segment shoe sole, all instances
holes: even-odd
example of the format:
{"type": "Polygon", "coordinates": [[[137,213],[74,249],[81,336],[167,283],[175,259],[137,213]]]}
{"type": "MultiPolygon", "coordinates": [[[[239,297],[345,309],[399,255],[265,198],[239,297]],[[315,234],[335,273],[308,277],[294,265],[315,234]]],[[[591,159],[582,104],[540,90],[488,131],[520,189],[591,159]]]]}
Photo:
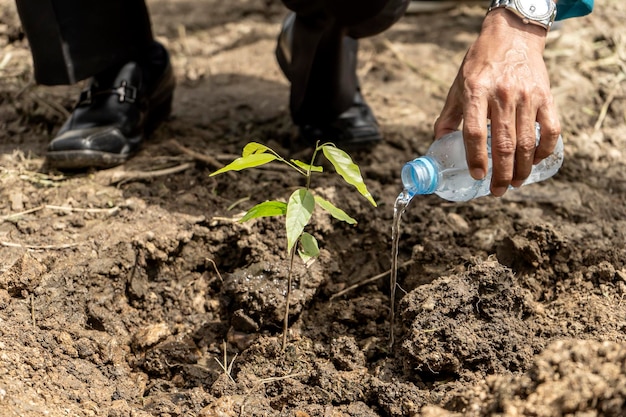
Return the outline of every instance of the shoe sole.
{"type": "Polygon", "coordinates": [[[344,150],[358,150],[371,148],[378,144],[383,142],[383,137],[379,130],[375,133],[347,139],[332,138],[332,134],[317,136],[304,133],[302,128],[299,126],[298,133],[298,137],[299,141],[312,147],[329,142],[344,150]]]}
{"type": "Polygon", "coordinates": [[[124,163],[134,154],[124,154],[124,155],[91,150],[70,150],[66,151],[47,152],[47,163],[48,167],[63,170],[83,170],[92,168],[97,169],[107,169],[124,163]]]}
{"type": "MultiPolygon", "coordinates": [[[[383,138],[380,136],[375,136],[377,137],[365,138],[357,142],[353,141],[338,141],[340,140],[332,141],[319,141],[319,145],[330,143],[336,146],[336,147],[345,151],[359,151],[368,150],[372,149],[383,142],[383,138]]],[[[299,144],[305,144],[305,147],[314,148],[318,143],[311,140],[308,140],[301,136],[300,135],[299,140],[299,144]]]]}
{"type": "MultiPolygon", "coordinates": [[[[101,169],[111,168],[124,163],[137,153],[118,154],[91,150],[70,150],[66,151],[49,151],[46,155],[46,163],[48,167],[63,170],[81,170],[90,168],[101,169]]],[[[148,112],[144,131],[144,139],[151,133],[171,114],[173,97],[173,93],[169,94],[148,112]]],[[[140,138],[133,138],[138,142],[140,138]]]]}

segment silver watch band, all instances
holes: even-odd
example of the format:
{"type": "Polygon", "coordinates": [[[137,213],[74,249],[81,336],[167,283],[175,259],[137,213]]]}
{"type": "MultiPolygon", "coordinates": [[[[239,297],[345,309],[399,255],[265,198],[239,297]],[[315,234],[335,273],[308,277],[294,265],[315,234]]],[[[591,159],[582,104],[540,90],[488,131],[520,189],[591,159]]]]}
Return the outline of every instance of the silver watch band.
{"type": "Polygon", "coordinates": [[[522,19],[523,23],[537,25],[549,30],[556,16],[556,5],[553,0],[549,0],[551,5],[548,13],[541,16],[530,16],[523,13],[518,6],[518,2],[523,1],[524,0],[492,0],[488,12],[498,8],[504,8],[512,12],[522,19]]]}

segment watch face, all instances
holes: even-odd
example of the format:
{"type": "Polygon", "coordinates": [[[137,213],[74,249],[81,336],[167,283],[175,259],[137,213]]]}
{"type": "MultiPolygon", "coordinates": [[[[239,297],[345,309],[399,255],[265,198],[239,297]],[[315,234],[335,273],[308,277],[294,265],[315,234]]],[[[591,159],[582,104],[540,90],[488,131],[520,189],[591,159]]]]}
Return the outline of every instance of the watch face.
{"type": "Polygon", "coordinates": [[[529,18],[534,19],[544,18],[548,16],[552,11],[552,0],[515,0],[515,4],[518,10],[524,15],[529,18]]]}

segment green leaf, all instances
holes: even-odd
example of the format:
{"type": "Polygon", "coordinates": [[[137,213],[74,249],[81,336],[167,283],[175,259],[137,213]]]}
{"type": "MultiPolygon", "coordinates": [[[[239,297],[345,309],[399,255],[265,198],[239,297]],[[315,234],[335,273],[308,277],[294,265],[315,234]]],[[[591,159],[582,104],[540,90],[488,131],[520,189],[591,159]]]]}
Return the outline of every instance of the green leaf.
{"type": "Polygon", "coordinates": [[[292,159],[291,162],[293,163],[302,169],[308,172],[309,170],[312,172],[323,172],[323,167],[321,166],[316,166],[305,163],[301,161],[292,159]]]}
{"type": "Polygon", "coordinates": [[[210,176],[214,176],[228,171],[239,171],[244,169],[251,168],[263,165],[268,163],[277,159],[277,157],[272,154],[261,153],[259,154],[250,154],[236,159],[232,162],[224,167],[210,174],[210,176]]]}
{"type": "Polygon", "coordinates": [[[288,201],[286,213],[286,226],[288,249],[289,254],[302,234],[305,227],[308,223],[312,215],[315,205],[315,201],[313,196],[310,191],[304,188],[302,188],[293,192],[288,201]]]}
{"type": "Polygon", "coordinates": [[[242,156],[245,157],[252,154],[258,154],[263,153],[270,149],[270,148],[262,144],[255,142],[249,142],[244,148],[242,152],[242,156]]]}
{"type": "Polygon", "coordinates": [[[301,247],[301,251],[305,254],[311,257],[318,257],[320,252],[319,248],[318,243],[314,236],[304,231],[300,239],[301,247]]]}
{"type": "Polygon", "coordinates": [[[287,208],[287,204],[283,202],[277,201],[267,201],[256,205],[247,211],[247,212],[238,222],[244,222],[255,218],[275,216],[281,216],[286,214],[287,208]]]}
{"type": "Polygon", "coordinates": [[[305,265],[309,266],[312,261],[312,259],[318,257],[320,252],[318,244],[316,239],[310,233],[304,232],[300,238],[300,249],[298,252],[299,255],[305,264],[305,265]]]}
{"type": "Polygon", "coordinates": [[[339,175],[348,183],[352,185],[375,207],[378,206],[369,192],[361,175],[359,167],[355,164],[347,153],[333,145],[327,144],[321,146],[325,156],[332,164],[339,175]]]}
{"type": "Polygon", "coordinates": [[[333,205],[332,203],[318,196],[314,196],[316,203],[329,213],[336,219],[345,222],[349,224],[355,224],[358,222],[342,210],[333,205]]]}

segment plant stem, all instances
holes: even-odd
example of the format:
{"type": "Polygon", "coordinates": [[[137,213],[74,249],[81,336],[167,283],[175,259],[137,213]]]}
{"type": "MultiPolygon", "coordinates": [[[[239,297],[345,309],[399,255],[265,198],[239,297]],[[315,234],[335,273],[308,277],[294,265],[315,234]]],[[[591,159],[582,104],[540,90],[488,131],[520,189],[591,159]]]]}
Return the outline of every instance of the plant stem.
{"type": "MultiPolygon", "coordinates": [[[[293,268],[297,245],[297,242],[291,250],[290,257],[290,262],[288,272],[288,277],[284,317],[283,330],[282,351],[286,349],[288,329],[289,327],[289,311],[291,294],[292,280],[293,268]]],[[[315,158],[320,148],[319,146],[316,146],[308,169],[304,174],[306,178],[306,190],[310,190],[310,183],[312,174],[311,167],[314,163],[315,158]]],[[[279,156],[282,161],[292,166],[294,165],[289,162],[279,156]]],[[[303,172],[296,167],[297,170],[302,173],[303,172]]]]}
{"type": "Polygon", "coordinates": [[[290,258],[290,262],[288,270],[287,289],[285,303],[284,319],[283,328],[283,333],[282,348],[283,352],[286,348],[288,330],[289,326],[289,313],[291,292],[292,282],[292,278],[293,268],[296,250],[296,247],[294,246],[291,251],[290,258]]]}
{"type": "Polygon", "coordinates": [[[304,171],[299,167],[291,162],[285,159],[275,151],[272,149],[268,147],[267,149],[273,154],[277,157],[277,161],[282,162],[284,163],[298,172],[302,175],[307,175],[305,171],[304,171]]]}
{"type": "Polygon", "coordinates": [[[306,173],[306,190],[310,189],[310,183],[312,175],[311,168],[314,164],[317,154],[321,148],[320,149],[319,142],[320,141],[318,141],[314,150],[313,154],[311,158],[311,161],[309,165],[309,168],[306,173]]]}

